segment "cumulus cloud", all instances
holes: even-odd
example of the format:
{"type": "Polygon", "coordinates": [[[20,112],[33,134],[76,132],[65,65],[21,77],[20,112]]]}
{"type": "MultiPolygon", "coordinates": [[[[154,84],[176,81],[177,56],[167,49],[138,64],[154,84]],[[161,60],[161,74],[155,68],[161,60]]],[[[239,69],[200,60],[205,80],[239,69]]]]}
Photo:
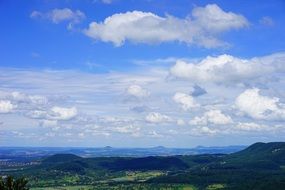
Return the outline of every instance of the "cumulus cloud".
{"type": "Polygon", "coordinates": [[[44,105],[48,103],[49,101],[47,97],[39,95],[31,95],[25,94],[17,91],[13,91],[15,92],[10,93],[8,97],[9,98],[14,101],[20,103],[28,103],[32,105],[44,105]]]}
{"type": "Polygon", "coordinates": [[[51,121],[54,120],[70,120],[76,117],[78,113],[76,107],[72,107],[68,108],[64,107],[54,106],[51,108],[47,108],[40,110],[33,110],[27,113],[27,116],[31,118],[38,119],[42,119],[42,124],[51,124],[51,121]]]}
{"type": "Polygon", "coordinates": [[[68,8],[65,8],[61,9],[54,9],[50,11],[45,13],[38,11],[33,11],[30,15],[31,18],[37,18],[50,20],[53,23],[57,24],[63,22],[69,22],[69,23],[68,27],[71,28],[72,26],[73,25],[79,23],[85,18],[85,14],[79,10],[74,10],[74,11],[68,8]]]}
{"type": "Polygon", "coordinates": [[[169,116],[161,114],[156,112],[151,112],[153,113],[149,113],[145,118],[146,121],[150,123],[164,123],[172,121],[172,120],[169,116]]]}
{"type": "Polygon", "coordinates": [[[180,105],[182,108],[182,109],[186,111],[192,108],[195,108],[201,106],[197,103],[196,103],[193,97],[187,94],[179,92],[177,92],[173,97],[173,101],[180,105]]]}
{"type": "Polygon", "coordinates": [[[86,35],[96,40],[100,40],[106,42],[111,42],[116,46],[121,46],[127,41],[135,43],[144,43],[151,44],[174,41],[183,42],[189,44],[194,44],[208,48],[226,45],[217,38],[217,34],[230,30],[243,28],[248,25],[247,19],[241,15],[230,12],[223,11],[220,7],[215,4],[210,4],[204,7],[199,7],[193,8],[192,15],[183,19],[168,15],[164,17],[159,16],[153,13],[147,12],[135,11],[115,14],[107,18],[102,22],[94,22],[90,23],[89,28],[83,31],[86,35]]]}
{"type": "Polygon", "coordinates": [[[12,102],[13,103],[17,104],[26,103],[36,105],[41,105],[48,104],[49,101],[47,97],[46,96],[38,95],[31,95],[27,94],[17,91],[9,92],[0,90],[0,98],[4,100],[8,100],[12,102]]]}
{"type": "Polygon", "coordinates": [[[68,108],[55,106],[51,109],[52,113],[52,118],[59,120],[69,120],[73,118],[77,115],[77,109],[74,107],[68,108]]]}
{"type": "Polygon", "coordinates": [[[182,119],[178,119],[176,123],[178,126],[184,126],[185,125],[185,121],[182,119]]]}
{"type": "Polygon", "coordinates": [[[75,107],[69,108],[59,107],[55,105],[64,99],[56,97],[51,96],[49,97],[41,95],[34,94],[34,95],[24,93],[17,91],[10,92],[0,91],[0,98],[2,98],[5,100],[0,101],[0,113],[6,113],[11,112],[13,109],[15,114],[20,114],[32,119],[40,119],[40,126],[50,126],[55,124],[56,120],[69,120],[77,115],[77,111],[75,107]]]}
{"type": "MultiPolygon", "coordinates": [[[[239,122],[257,122],[249,118],[245,118],[240,115],[236,115],[237,109],[232,109],[231,105],[235,104],[236,96],[246,86],[242,85],[234,86],[230,85],[226,87],[214,84],[200,84],[195,82],[179,80],[170,81],[164,80],[168,74],[164,68],[155,72],[142,70],[134,73],[114,73],[94,74],[71,71],[37,71],[1,68],[0,76],[5,79],[1,82],[0,100],[8,101],[17,106],[8,117],[2,117],[3,128],[9,130],[10,126],[28,132],[29,127],[43,127],[34,132],[41,137],[42,132],[56,132],[57,140],[65,140],[74,138],[82,131],[90,141],[96,134],[96,139],[110,135],[115,139],[119,137],[134,137],[139,136],[145,138],[151,137],[149,133],[154,125],[165,125],[156,129],[156,133],[171,137],[178,136],[187,141],[188,135],[198,135],[202,137],[208,135],[235,135],[256,136],[255,130],[265,137],[276,134],[276,130],[268,130],[264,128],[259,130],[257,126],[246,124],[239,124],[239,122]],[[119,96],[125,98],[127,94],[134,97],[126,92],[130,84],[139,84],[143,90],[151,91],[151,97],[144,102],[121,102],[119,96]],[[68,108],[80,108],[81,112],[74,117],[68,116],[52,111],[54,107],[68,108]],[[201,120],[199,125],[192,125],[188,127],[182,127],[188,124],[189,118],[194,120],[195,116],[201,120]],[[222,124],[230,115],[236,123],[222,124]],[[208,93],[195,99],[194,95],[202,94],[200,88],[206,89],[208,93]],[[171,98],[175,97],[175,92],[188,92],[177,95],[177,107],[171,98]],[[159,112],[160,114],[154,114],[146,120],[146,116],[151,112],[159,112]],[[184,113],[177,110],[179,106],[189,111],[184,113]],[[205,114],[208,110],[223,110],[214,112],[205,114]],[[73,136],[59,136],[69,132],[73,136]],[[146,126],[141,128],[139,132],[135,130],[141,126],[146,126]],[[16,121],[14,126],[11,117],[16,121]],[[21,92],[11,92],[21,89],[21,92]],[[28,125],[21,125],[24,123],[31,123],[28,125]],[[137,128],[131,129],[130,125],[137,128]],[[196,83],[199,87],[194,88],[196,83]],[[75,92],[73,86],[77,87],[75,92]],[[29,91],[29,94],[22,93],[29,91]],[[133,113],[132,110],[140,113],[133,113]],[[173,133],[168,133],[171,129],[173,133]],[[63,120],[71,117],[69,120],[63,120]],[[169,117],[171,120],[165,119],[169,117]]],[[[270,94],[279,94],[267,98],[281,97],[276,103],[281,110],[284,87],[284,77],[282,69],[282,59],[279,53],[279,58],[275,57],[273,62],[271,56],[261,59],[269,66],[279,68],[280,80],[272,83],[271,88],[266,90],[270,94]],[[279,61],[281,67],[277,66],[279,61]]],[[[264,126],[284,126],[283,120],[261,120],[256,124],[264,126]]],[[[277,132],[284,134],[284,127],[277,132]]],[[[265,115],[272,111],[266,110],[265,115]]],[[[250,85],[252,80],[249,80],[250,85]]]]}
{"type": "Polygon", "coordinates": [[[222,55],[215,57],[209,56],[197,63],[188,63],[184,61],[178,60],[174,66],[170,70],[170,74],[173,76],[189,80],[196,82],[219,82],[217,83],[241,82],[250,79],[258,78],[259,77],[276,72],[285,72],[284,62],[285,60],[285,53],[278,53],[263,57],[258,57],[250,59],[242,59],[228,55],[222,55]]]}
{"type": "Polygon", "coordinates": [[[41,121],[40,120],[40,125],[44,127],[56,127],[58,123],[57,120],[49,120],[45,119],[41,121]]]}
{"type": "Polygon", "coordinates": [[[13,105],[11,102],[12,101],[4,100],[0,100],[0,113],[9,113],[13,111],[13,110],[16,106],[17,105],[13,105]]]}
{"type": "Polygon", "coordinates": [[[217,135],[215,134],[219,133],[219,131],[215,129],[212,129],[206,126],[201,126],[203,127],[198,127],[191,130],[191,134],[194,135],[200,136],[203,135],[210,135],[208,136],[217,135]]]}
{"type": "Polygon", "coordinates": [[[43,105],[44,105],[48,103],[48,99],[44,96],[36,95],[32,95],[28,97],[32,104],[43,105]]]}
{"type": "Polygon", "coordinates": [[[137,127],[133,125],[125,125],[127,126],[123,126],[115,127],[113,130],[113,131],[125,134],[130,134],[134,137],[138,137],[142,134],[140,134],[140,129],[141,131],[140,127],[137,127]]]}
{"type": "Polygon", "coordinates": [[[242,112],[251,117],[255,119],[277,120],[285,120],[285,108],[284,104],[281,103],[277,97],[272,97],[264,96],[260,94],[260,89],[254,88],[252,89],[247,89],[236,98],[235,103],[236,107],[242,112]]]}
{"type": "Polygon", "coordinates": [[[151,93],[147,90],[138,85],[132,85],[128,87],[127,90],[128,95],[135,96],[133,97],[140,98],[144,98],[149,96],[150,94],[151,93]]]}
{"type": "Polygon", "coordinates": [[[206,125],[211,124],[220,125],[224,125],[233,123],[233,122],[230,116],[226,115],[221,112],[221,110],[209,110],[202,115],[204,116],[199,117],[195,117],[188,123],[191,125],[206,125]]]}
{"type": "Polygon", "coordinates": [[[243,123],[239,122],[241,123],[239,123],[234,127],[238,130],[247,131],[265,131],[274,129],[274,127],[271,127],[271,128],[266,125],[259,124],[251,122],[243,123]]]}

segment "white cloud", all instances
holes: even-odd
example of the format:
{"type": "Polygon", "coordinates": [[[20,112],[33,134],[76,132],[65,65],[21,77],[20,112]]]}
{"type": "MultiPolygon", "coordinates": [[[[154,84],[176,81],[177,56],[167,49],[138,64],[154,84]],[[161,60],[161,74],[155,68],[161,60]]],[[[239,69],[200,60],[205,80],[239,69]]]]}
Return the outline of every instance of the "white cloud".
{"type": "Polygon", "coordinates": [[[139,98],[141,98],[148,97],[150,94],[151,93],[147,90],[138,85],[132,85],[127,88],[127,93],[132,96],[139,98]]]}
{"type": "Polygon", "coordinates": [[[8,98],[13,101],[20,103],[28,103],[32,105],[43,105],[48,104],[49,101],[47,97],[39,95],[30,95],[26,94],[16,91],[15,91],[11,93],[7,93],[7,97],[5,98],[8,98]]]}
{"type": "Polygon", "coordinates": [[[43,105],[48,103],[48,99],[46,97],[37,95],[32,95],[34,96],[29,96],[29,100],[30,100],[32,104],[43,105]]]}
{"type": "Polygon", "coordinates": [[[123,126],[115,127],[113,130],[120,133],[138,133],[140,131],[140,127],[137,127],[133,125],[127,125],[123,126]]]}
{"type": "Polygon", "coordinates": [[[258,58],[246,59],[242,59],[228,55],[222,55],[215,57],[209,56],[197,63],[188,63],[184,61],[178,60],[174,66],[170,70],[170,74],[176,77],[180,78],[187,79],[194,82],[218,82],[223,83],[236,82],[240,82],[248,79],[252,79],[276,72],[285,72],[284,60],[285,62],[285,53],[279,53],[263,57],[258,58]]]}
{"type": "Polygon", "coordinates": [[[231,80],[239,79],[241,77],[248,78],[255,74],[258,70],[253,63],[251,66],[248,61],[239,59],[229,55],[222,55],[217,57],[208,57],[197,64],[184,62],[185,61],[177,61],[175,65],[170,69],[170,73],[174,76],[191,80],[198,82],[222,82],[228,79],[231,80]]]}
{"type": "Polygon", "coordinates": [[[67,21],[68,22],[69,22],[68,28],[71,29],[73,25],[78,23],[82,21],[85,17],[85,14],[79,10],[76,10],[74,11],[68,8],[64,8],[62,9],[54,9],[50,11],[45,13],[38,11],[33,11],[30,16],[32,18],[36,18],[47,19],[56,24],[67,21]]]}
{"type": "Polygon", "coordinates": [[[14,105],[10,102],[12,101],[6,100],[0,100],[0,113],[8,113],[12,112],[15,107],[16,109],[16,105],[14,105]]]}
{"type": "Polygon", "coordinates": [[[221,110],[211,110],[206,112],[200,117],[196,117],[192,119],[189,123],[191,125],[206,125],[211,124],[220,125],[224,125],[233,123],[233,122],[230,116],[226,115],[221,112],[221,110]]]}
{"type": "Polygon", "coordinates": [[[182,119],[178,119],[176,123],[177,123],[178,126],[184,126],[185,125],[185,121],[182,119]]]}
{"type": "Polygon", "coordinates": [[[164,136],[160,134],[155,131],[151,131],[147,134],[149,137],[156,138],[160,138],[164,137],[164,136]]]}
{"type": "Polygon", "coordinates": [[[187,94],[179,92],[177,92],[173,97],[173,101],[180,105],[181,105],[182,109],[186,111],[192,108],[195,108],[201,106],[197,103],[196,103],[193,97],[187,94]]]}
{"type": "Polygon", "coordinates": [[[247,131],[265,131],[274,129],[274,127],[270,128],[268,126],[255,123],[251,122],[249,123],[239,123],[234,127],[238,130],[247,131]]]}
{"type": "Polygon", "coordinates": [[[77,109],[74,107],[69,108],[59,107],[56,106],[51,109],[52,113],[52,117],[53,119],[62,120],[69,120],[73,118],[77,115],[77,109]]]}
{"type": "Polygon", "coordinates": [[[210,4],[204,7],[197,7],[193,9],[192,16],[189,16],[184,19],[177,18],[173,16],[167,15],[166,17],[162,17],[149,12],[145,12],[137,11],[115,14],[107,18],[102,22],[94,22],[90,23],[89,28],[84,31],[86,35],[96,40],[101,40],[105,42],[112,42],[114,45],[119,46],[123,45],[127,41],[135,43],[145,43],[150,44],[175,41],[183,42],[189,44],[194,44],[210,48],[223,45],[225,44],[216,38],[217,34],[223,32],[233,29],[239,29],[247,26],[248,22],[244,16],[229,12],[224,12],[220,7],[215,4],[210,4]]]}
{"type": "MultiPolygon", "coordinates": [[[[28,133],[31,127],[39,127],[42,121],[42,126],[47,126],[33,132],[39,136],[47,132],[54,132],[56,136],[55,140],[64,142],[75,137],[82,131],[86,136],[87,142],[103,142],[108,144],[108,141],[101,141],[101,137],[111,135],[113,139],[124,138],[131,142],[133,137],[139,136],[143,138],[151,137],[152,126],[159,125],[155,130],[158,135],[166,135],[160,140],[166,140],[175,136],[181,137],[181,142],[189,142],[189,135],[209,136],[214,135],[229,138],[240,135],[241,138],[256,137],[256,133],[243,129],[239,129],[235,126],[240,122],[253,122],[252,120],[236,114],[237,110],[231,108],[240,92],[244,89],[245,85],[234,85],[223,86],[215,84],[204,84],[199,86],[208,92],[202,96],[192,97],[201,94],[199,89],[196,94],[194,86],[197,82],[180,80],[167,80],[166,67],[162,68],[162,72],[152,70],[153,66],[138,71],[116,72],[98,74],[73,71],[27,70],[2,68],[0,74],[0,85],[0,100],[8,100],[17,107],[12,113],[1,118],[3,129],[24,131],[28,133]],[[126,102],[120,101],[128,95],[127,90],[130,84],[136,84],[151,92],[151,97],[143,102],[126,102]],[[81,113],[69,120],[60,120],[60,116],[52,111],[53,107],[71,108],[76,107],[81,113]],[[205,113],[208,126],[203,122],[204,112],[209,110],[222,110],[223,115],[232,117],[235,122],[228,125],[214,124],[215,123],[224,123],[218,118],[205,113]],[[145,120],[149,112],[158,112],[162,115],[166,115],[172,120],[159,123],[151,123],[145,120]],[[187,92],[181,97],[190,96],[192,101],[179,100],[177,106],[172,99],[176,92],[187,92]],[[187,123],[190,119],[194,118],[199,115],[201,125],[193,125],[189,127],[179,127],[184,123],[180,119],[187,123]],[[182,108],[191,111],[183,112],[178,110],[180,104],[182,108]],[[139,132],[131,132],[136,130],[137,126],[143,126],[139,132]],[[128,108],[135,108],[139,113],[134,113],[128,108]],[[72,137],[62,137],[66,133],[71,133],[72,137]],[[167,132],[172,130],[177,131],[176,135],[167,132]],[[201,107],[195,107],[199,103],[201,107]],[[134,130],[129,126],[135,126],[134,130]],[[55,127],[51,125],[58,123],[55,127]],[[101,127],[91,127],[95,125],[101,127]],[[22,125],[26,123],[30,125],[22,125]],[[12,94],[13,91],[18,91],[12,94]]],[[[282,73],[281,56],[278,62],[277,55],[271,63],[272,56],[268,56],[268,61],[262,58],[265,65],[277,67],[279,61],[280,79],[270,83],[270,88],[265,90],[273,97],[280,97],[278,104],[281,110],[284,91],[284,77],[282,73]]],[[[274,128],[278,125],[283,126],[283,121],[270,120],[260,120],[257,125],[264,125],[274,128]]],[[[258,134],[268,138],[276,134],[276,130],[265,130],[260,130],[258,134]]],[[[248,85],[253,86],[252,80],[248,80],[248,85]]],[[[284,128],[280,129],[280,136],[284,133],[284,128]]]]}
{"type": "Polygon", "coordinates": [[[149,113],[145,118],[146,121],[150,123],[164,123],[172,121],[172,120],[169,116],[161,114],[156,112],[151,112],[153,113],[149,113]]]}
{"type": "Polygon", "coordinates": [[[42,119],[46,118],[47,112],[42,110],[35,110],[27,112],[27,114],[26,115],[31,118],[36,119],[42,119]]]}
{"type": "Polygon", "coordinates": [[[72,119],[77,116],[78,113],[76,107],[72,107],[68,108],[62,107],[54,106],[51,108],[47,108],[40,110],[33,110],[28,112],[27,115],[29,117],[35,119],[43,119],[41,122],[41,124],[45,125],[45,124],[49,125],[53,123],[51,122],[57,122],[57,120],[68,120],[72,119]]]}
{"type": "Polygon", "coordinates": [[[203,135],[210,135],[208,136],[216,135],[219,131],[214,129],[210,129],[209,127],[204,126],[202,127],[198,127],[191,130],[191,134],[194,135],[200,136],[203,135]]]}
{"type": "Polygon", "coordinates": [[[13,100],[21,102],[27,101],[29,99],[28,96],[22,93],[15,91],[11,93],[11,95],[13,99],[13,100]]]}
{"type": "Polygon", "coordinates": [[[48,128],[53,131],[57,131],[60,130],[61,127],[58,125],[58,121],[57,120],[53,120],[43,119],[45,120],[41,120],[39,124],[40,124],[40,126],[47,128],[48,128]]]}
{"type": "Polygon", "coordinates": [[[247,89],[236,98],[235,103],[236,107],[241,111],[251,117],[255,119],[259,119],[278,120],[284,120],[285,118],[285,109],[284,105],[279,102],[279,98],[275,97],[272,97],[264,96],[259,93],[260,89],[255,88],[253,89],[247,89]]]}
{"type": "Polygon", "coordinates": [[[192,14],[195,19],[193,20],[199,25],[203,28],[204,28],[208,31],[220,32],[229,30],[234,29],[238,29],[244,27],[248,25],[248,22],[244,16],[230,12],[226,12],[221,9],[220,7],[215,4],[210,4],[204,7],[197,7],[193,9],[192,14]]]}
{"type": "Polygon", "coordinates": [[[40,121],[40,125],[44,127],[56,127],[58,123],[57,120],[49,120],[43,119],[45,120],[40,121]]]}

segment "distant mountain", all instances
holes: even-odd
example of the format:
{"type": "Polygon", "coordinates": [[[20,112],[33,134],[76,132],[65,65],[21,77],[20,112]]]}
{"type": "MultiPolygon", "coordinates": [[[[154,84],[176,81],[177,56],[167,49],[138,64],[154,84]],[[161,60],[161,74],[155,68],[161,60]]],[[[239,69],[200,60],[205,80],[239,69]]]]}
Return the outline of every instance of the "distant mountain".
{"type": "Polygon", "coordinates": [[[45,147],[0,147],[0,159],[13,159],[11,160],[36,159],[41,157],[45,157],[56,154],[74,154],[83,157],[117,157],[115,156],[124,157],[136,157],[159,156],[185,155],[210,154],[219,154],[217,153],[227,154],[237,152],[247,147],[245,146],[236,146],[214,147],[204,147],[200,146],[195,148],[169,148],[161,146],[150,148],[116,148],[107,146],[102,148],[84,148],[52,147],[53,148],[45,147]]]}

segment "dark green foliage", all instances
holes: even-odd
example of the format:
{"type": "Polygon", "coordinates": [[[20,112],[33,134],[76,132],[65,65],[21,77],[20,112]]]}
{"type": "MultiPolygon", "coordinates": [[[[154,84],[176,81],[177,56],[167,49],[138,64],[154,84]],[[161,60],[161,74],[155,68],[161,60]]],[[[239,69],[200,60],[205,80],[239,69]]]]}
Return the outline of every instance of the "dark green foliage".
{"type": "Polygon", "coordinates": [[[280,169],[280,166],[285,164],[285,143],[283,142],[278,142],[274,143],[256,143],[250,146],[244,150],[228,155],[224,158],[224,163],[223,167],[226,168],[238,168],[259,169],[280,169]]]}
{"type": "Polygon", "coordinates": [[[243,150],[236,153],[230,154],[227,158],[228,161],[237,162],[241,161],[252,162],[260,161],[265,160],[269,160],[275,162],[279,164],[285,164],[285,142],[275,142],[273,143],[256,143],[243,150]]]}
{"type": "Polygon", "coordinates": [[[163,176],[153,179],[148,182],[153,183],[175,183],[179,184],[184,183],[189,183],[201,188],[201,189],[205,189],[208,185],[213,184],[227,184],[227,189],[235,189],[242,190],[242,189],[246,190],[250,189],[251,190],[262,190],[262,189],[266,190],[268,189],[281,190],[285,189],[285,173],[277,171],[266,171],[244,170],[211,170],[207,171],[194,171],[177,174],[167,175],[169,176],[163,176]]]}
{"type": "Polygon", "coordinates": [[[267,190],[271,189],[278,190],[285,190],[285,171],[282,167],[285,161],[285,143],[276,143],[257,143],[242,151],[233,154],[208,157],[210,159],[201,159],[207,161],[200,161],[200,158],[206,155],[199,155],[198,160],[199,165],[192,165],[197,163],[197,158],[185,156],[182,158],[193,166],[187,171],[179,172],[173,172],[166,176],[162,176],[149,180],[150,183],[188,183],[193,184],[202,189],[204,189],[211,184],[227,184],[226,189],[249,190],[247,189],[256,190],[267,190]]]}
{"type": "Polygon", "coordinates": [[[63,163],[59,164],[54,167],[52,167],[52,169],[61,171],[66,172],[76,173],[80,174],[84,174],[85,168],[88,168],[88,164],[87,164],[83,162],[77,161],[73,161],[75,162],[63,163]]]}
{"type": "Polygon", "coordinates": [[[144,158],[140,158],[126,159],[122,158],[114,161],[112,162],[104,162],[100,164],[103,167],[110,170],[120,171],[129,170],[178,170],[187,169],[188,165],[178,158],[174,157],[146,157],[144,158]]]}
{"type": "Polygon", "coordinates": [[[27,186],[28,181],[24,178],[20,178],[15,180],[12,176],[9,176],[4,179],[1,176],[0,181],[0,190],[28,190],[29,188],[27,186]]]}
{"type": "Polygon", "coordinates": [[[55,154],[55,155],[47,157],[47,158],[42,161],[42,163],[52,163],[52,164],[64,162],[68,162],[80,159],[82,158],[73,154],[55,154]]]}

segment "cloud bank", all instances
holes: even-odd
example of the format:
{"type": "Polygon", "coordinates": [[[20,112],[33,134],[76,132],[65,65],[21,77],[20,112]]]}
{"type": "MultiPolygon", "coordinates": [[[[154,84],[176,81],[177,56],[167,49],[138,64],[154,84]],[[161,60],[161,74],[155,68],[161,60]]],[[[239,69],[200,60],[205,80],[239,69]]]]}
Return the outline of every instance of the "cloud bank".
{"type": "Polygon", "coordinates": [[[205,82],[227,83],[234,82],[243,82],[250,79],[254,79],[278,72],[285,73],[285,68],[284,64],[285,60],[285,53],[278,53],[263,57],[258,57],[250,59],[243,59],[239,58],[229,55],[222,55],[214,57],[209,56],[202,60],[197,63],[188,63],[184,61],[177,61],[175,65],[170,69],[170,74],[175,77],[202,83],[205,82]]]}

